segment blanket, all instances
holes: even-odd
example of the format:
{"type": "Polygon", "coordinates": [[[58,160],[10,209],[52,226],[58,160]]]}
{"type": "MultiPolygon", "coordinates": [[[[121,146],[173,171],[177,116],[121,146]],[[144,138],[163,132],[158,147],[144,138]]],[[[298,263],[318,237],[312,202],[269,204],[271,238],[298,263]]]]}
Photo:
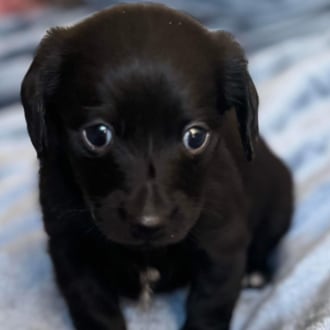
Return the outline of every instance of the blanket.
{"type": "MultiPolygon", "coordinates": [[[[270,1],[256,12],[255,21],[248,15],[244,16],[237,1],[223,1],[225,10],[221,12],[218,1],[196,2],[177,1],[176,7],[190,11],[211,27],[227,27],[237,33],[239,38],[249,49],[250,70],[260,95],[260,125],[262,134],[273,149],[288,165],[294,174],[296,204],[292,227],[276,251],[279,264],[273,282],[261,290],[246,289],[242,291],[233,315],[232,330],[289,330],[293,329],[330,330],[330,100],[330,23],[330,12],[326,10],[326,1],[282,0],[279,5],[284,13],[282,23],[275,19],[280,16],[279,12],[271,11],[270,1]],[[218,21],[214,6],[218,6],[219,17],[227,17],[231,12],[234,22],[218,21]],[[299,11],[293,10],[299,1],[299,11]]],[[[90,6],[68,12],[54,11],[45,11],[18,18],[13,18],[0,22],[0,104],[3,108],[0,112],[0,330],[73,330],[66,305],[55,284],[51,262],[47,254],[47,237],[44,233],[38,204],[36,155],[28,138],[22,108],[18,101],[19,84],[31,60],[31,52],[48,26],[75,22],[98,5],[92,1],[90,6]]],[[[172,293],[155,297],[149,310],[145,312],[134,302],[123,299],[122,303],[129,330],[174,330],[179,328],[185,319],[184,306],[187,291],[183,289],[172,293]]],[[[248,13],[254,11],[246,3],[248,13]]]]}

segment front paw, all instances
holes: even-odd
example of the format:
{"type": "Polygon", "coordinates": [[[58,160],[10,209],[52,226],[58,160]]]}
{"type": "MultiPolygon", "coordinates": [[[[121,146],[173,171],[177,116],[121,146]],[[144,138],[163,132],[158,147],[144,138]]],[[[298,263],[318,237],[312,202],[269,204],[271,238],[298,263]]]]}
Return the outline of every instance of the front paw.
{"type": "Polygon", "coordinates": [[[115,330],[128,330],[123,322],[107,322],[109,321],[103,322],[98,322],[94,320],[86,321],[81,322],[76,320],[72,320],[74,321],[74,326],[76,330],[110,330],[108,329],[115,330]]]}
{"type": "Polygon", "coordinates": [[[206,324],[208,323],[202,324],[203,323],[197,324],[186,324],[180,329],[183,330],[229,330],[230,328],[230,323],[226,322],[218,321],[220,322],[215,322],[211,324],[206,324]]]}
{"type": "Polygon", "coordinates": [[[92,309],[88,311],[78,311],[71,308],[71,314],[73,321],[75,330],[127,330],[127,328],[124,319],[121,314],[115,315],[110,316],[105,313],[99,313],[92,309]]]}

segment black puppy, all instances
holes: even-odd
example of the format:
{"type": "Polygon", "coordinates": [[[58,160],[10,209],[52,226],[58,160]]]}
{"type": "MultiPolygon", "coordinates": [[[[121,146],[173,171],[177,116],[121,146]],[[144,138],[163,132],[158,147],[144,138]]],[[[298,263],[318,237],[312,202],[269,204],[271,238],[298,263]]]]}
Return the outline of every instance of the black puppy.
{"type": "Polygon", "coordinates": [[[76,329],[83,330],[117,330],[126,328],[119,304],[120,296],[148,299],[151,291],[164,292],[190,283],[190,291],[187,302],[187,318],[182,330],[213,330],[228,329],[234,305],[239,294],[244,273],[270,275],[268,256],[289,226],[292,209],[292,181],[288,170],[270,151],[261,139],[257,142],[258,132],[257,115],[258,95],[247,70],[247,62],[240,46],[225,32],[210,32],[189,17],[160,5],[140,4],[118,6],[99,13],[72,27],[52,29],[42,42],[22,85],[22,98],[29,132],[40,161],[40,197],[46,231],[49,236],[49,250],[54,266],[59,286],[68,304],[76,329]]]}

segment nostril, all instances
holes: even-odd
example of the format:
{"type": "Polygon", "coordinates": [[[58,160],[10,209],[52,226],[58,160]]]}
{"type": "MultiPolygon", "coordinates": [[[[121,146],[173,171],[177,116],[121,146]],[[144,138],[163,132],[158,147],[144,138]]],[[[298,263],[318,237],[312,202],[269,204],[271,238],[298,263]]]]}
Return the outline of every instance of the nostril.
{"type": "Polygon", "coordinates": [[[123,207],[119,207],[118,209],[118,213],[119,217],[121,220],[125,220],[127,217],[127,213],[125,209],[123,207]]]}
{"type": "Polygon", "coordinates": [[[156,171],[154,166],[152,162],[149,162],[148,169],[148,174],[151,179],[154,179],[156,175],[156,171]]]}
{"type": "Polygon", "coordinates": [[[170,219],[171,219],[175,218],[178,214],[179,213],[179,209],[177,206],[173,208],[170,213],[170,217],[169,215],[170,219]]]}

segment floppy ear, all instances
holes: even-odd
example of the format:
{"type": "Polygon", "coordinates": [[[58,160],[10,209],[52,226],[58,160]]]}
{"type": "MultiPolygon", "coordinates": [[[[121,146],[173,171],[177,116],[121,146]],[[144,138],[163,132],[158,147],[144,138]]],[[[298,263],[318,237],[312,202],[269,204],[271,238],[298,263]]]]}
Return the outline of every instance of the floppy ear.
{"type": "Polygon", "coordinates": [[[244,52],[239,44],[234,39],[232,35],[226,32],[218,31],[214,33],[220,54],[221,64],[221,68],[218,74],[218,85],[222,89],[224,105],[225,110],[235,109],[241,140],[247,160],[252,160],[254,156],[254,150],[255,144],[258,138],[258,95],[254,84],[247,69],[247,61],[244,52]]]}
{"type": "Polygon", "coordinates": [[[58,80],[58,72],[60,64],[59,43],[59,36],[61,29],[57,28],[49,31],[40,44],[35,57],[28,71],[23,80],[21,87],[21,99],[24,109],[28,132],[33,145],[37,152],[39,158],[45,151],[47,146],[46,117],[46,98],[51,95],[54,90],[58,80]]]}

